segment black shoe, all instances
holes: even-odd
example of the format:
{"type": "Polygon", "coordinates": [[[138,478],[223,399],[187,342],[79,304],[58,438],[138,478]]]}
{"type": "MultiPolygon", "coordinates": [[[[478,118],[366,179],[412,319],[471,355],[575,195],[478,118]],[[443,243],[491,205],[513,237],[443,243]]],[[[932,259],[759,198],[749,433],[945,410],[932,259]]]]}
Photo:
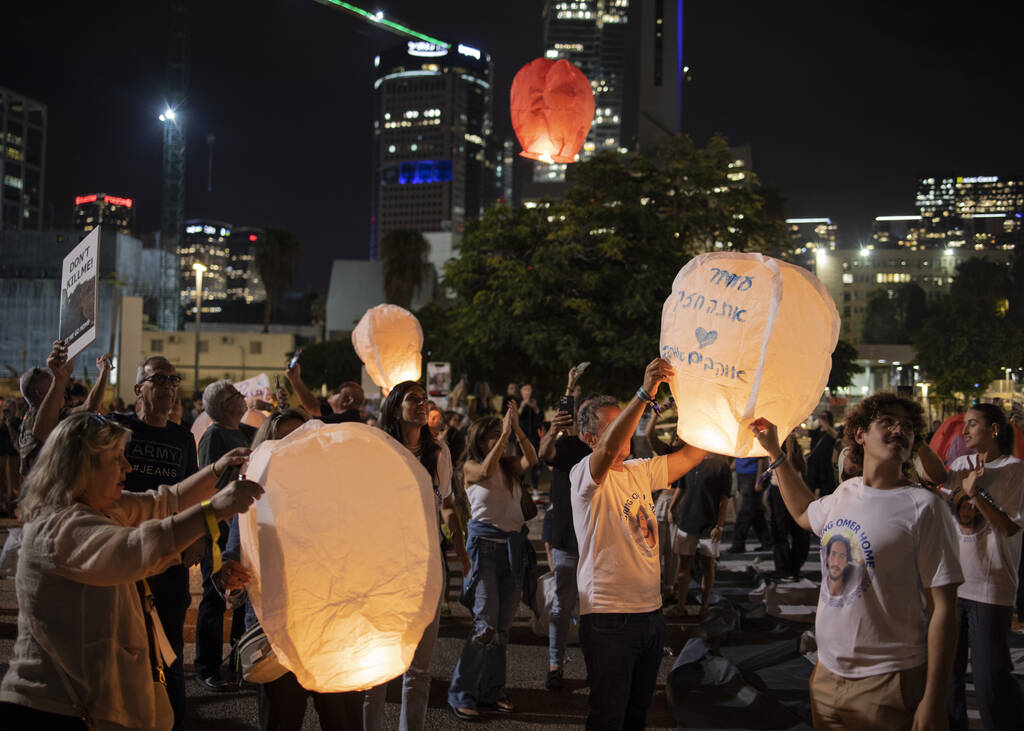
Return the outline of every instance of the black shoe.
{"type": "Polygon", "coordinates": [[[547,676],[545,685],[548,690],[553,691],[561,691],[563,688],[563,672],[560,668],[555,670],[549,670],[547,676]]]}
{"type": "Polygon", "coordinates": [[[477,708],[501,713],[514,713],[515,709],[513,704],[510,699],[506,697],[502,697],[493,703],[478,703],[477,708]]]}
{"type": "Polygon", "coordinates": [[[463,721],[473,723],[478,723],[486,721],[480,713],[472,714],[468,714],[449,704],[449,709],[453,716],[463,721]]]}
{"type": "Polygon", "coordinates": [[[210,691],[223,693],[237,690],[239,684],[224,680],[216,676],[208,676],[204,677],[197,675],[195,679],[198,684],[210,691]]]}

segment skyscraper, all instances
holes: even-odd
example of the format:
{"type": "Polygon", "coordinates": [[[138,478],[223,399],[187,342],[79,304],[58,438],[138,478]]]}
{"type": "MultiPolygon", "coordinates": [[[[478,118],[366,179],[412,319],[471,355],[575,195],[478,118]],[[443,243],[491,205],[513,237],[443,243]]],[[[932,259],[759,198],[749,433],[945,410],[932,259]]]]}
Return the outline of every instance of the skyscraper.
{"type": "Polygon", "coordinates": [[[495,169],[499,150],[492,140],[492,63],[488,54],[464,44],[452,44],[449,48],[413,39],[376,57],[374,145],[375,189],[370,259],[377,259],[381,238],[395,230],[412,230],[431,235],[431,261],[438,270],[453,249],[467,219],[480,216],[485,206],[496,198],[495,169]]]}
{"type": "MultiPolygon", "coordinates": [[[[683,0],[547,0],[544,10],[544,55],[551,59],[566,59],[578,67],[590,81],[595,97],[595,118],[580,154],[581,161],[603,150],[624,152],[651,148],[662,138],[680,132],[683,0]]],[[[544,183],[564,181],[566,164],[534,163],[534,182],[544,183]]]]}
{"type": "Polygon", "coordinates": [[[985,176],[929,176],[918,179],[916,200],[921,219],[918,243],[925,246],[942,247],[1011,247],[1019,241],[1022,229],[1021,222],[1024,217],[1024,178],[989,175],[985,176]]]}
{"type": "Polygon", "coordinates": [[[46,105],[0,86],[0,186],[2,202],[0,206],[0,230],[27,229],[38,230],[42,229],[42,209],[44,192],[47,124],[47,109],[46,105]]]}
{"type": "Polygon", "coordinates": [[[76,196],[73,215],[73,226],[77,231],[88,232],[101,225],[126,235],[133,235],[134,223],[134,202],[131,198],[108,195],[104,193],[76,196]]]}

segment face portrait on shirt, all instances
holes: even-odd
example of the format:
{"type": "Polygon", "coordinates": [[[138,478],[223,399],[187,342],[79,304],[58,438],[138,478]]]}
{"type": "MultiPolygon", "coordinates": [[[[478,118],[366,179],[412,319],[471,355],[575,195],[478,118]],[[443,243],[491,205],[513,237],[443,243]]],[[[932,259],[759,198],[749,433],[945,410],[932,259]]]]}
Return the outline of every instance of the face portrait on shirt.
{"type": "Polygon", "coordinates": [[[953,507],[955,519],[959,530],[962,535],[968,536],[977,534],[984,528],[985,522],[984,516],[977,509],[969,496],[961,491],[954,497],[953,507]]]}
{"type": "Polygon", "coordinates": [[[642,506],[637,512],[637,521],[639,530],[642,538],[648,547],[653,548],[656,543],[656,534],[647,511],[642,506]]]}
{"type": "Polygon", "coordinates": [[[831,596],[840,596],[845,593],[855,570],[855,566],[851,562],[852,547],[850,541],[844,536],[836,535],[830,538],[826,546],[826,554],[825,559],[828,589],[831,596]]]}

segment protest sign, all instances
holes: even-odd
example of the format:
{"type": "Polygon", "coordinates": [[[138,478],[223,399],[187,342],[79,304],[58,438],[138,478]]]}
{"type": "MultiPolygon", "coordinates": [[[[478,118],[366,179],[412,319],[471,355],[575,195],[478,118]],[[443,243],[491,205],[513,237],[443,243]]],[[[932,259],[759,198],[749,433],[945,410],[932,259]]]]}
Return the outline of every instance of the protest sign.
{"type": "Polygon", "coordinates": [[[74,357],[92,343],[97,337],[99,246],[100,229],[96,228],[64,258],[62,268],[58,337],[67,345],[69,359],[74,357]]]}

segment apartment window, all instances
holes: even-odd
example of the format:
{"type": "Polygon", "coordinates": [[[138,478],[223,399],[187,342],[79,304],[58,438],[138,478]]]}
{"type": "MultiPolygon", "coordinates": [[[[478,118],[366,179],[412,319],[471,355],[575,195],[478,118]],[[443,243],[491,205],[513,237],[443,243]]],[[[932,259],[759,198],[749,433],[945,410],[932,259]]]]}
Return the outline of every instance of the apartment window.
{"type": "Polygon", "coordinates": [[[209,353],[209,340],[199,340],[199,353],[209,353]]]}
{"type": "Polygon", "coordinates": [[[250,341],[249,348],[249,353],[253,355],[262,355],[262,341],[250,341]]]}
{"type": "Polygon", "coordinates": [[[151,342],[150,353],[162,353],[164,350],[164,341],[161,339],[152,339],[151,342]]]}

